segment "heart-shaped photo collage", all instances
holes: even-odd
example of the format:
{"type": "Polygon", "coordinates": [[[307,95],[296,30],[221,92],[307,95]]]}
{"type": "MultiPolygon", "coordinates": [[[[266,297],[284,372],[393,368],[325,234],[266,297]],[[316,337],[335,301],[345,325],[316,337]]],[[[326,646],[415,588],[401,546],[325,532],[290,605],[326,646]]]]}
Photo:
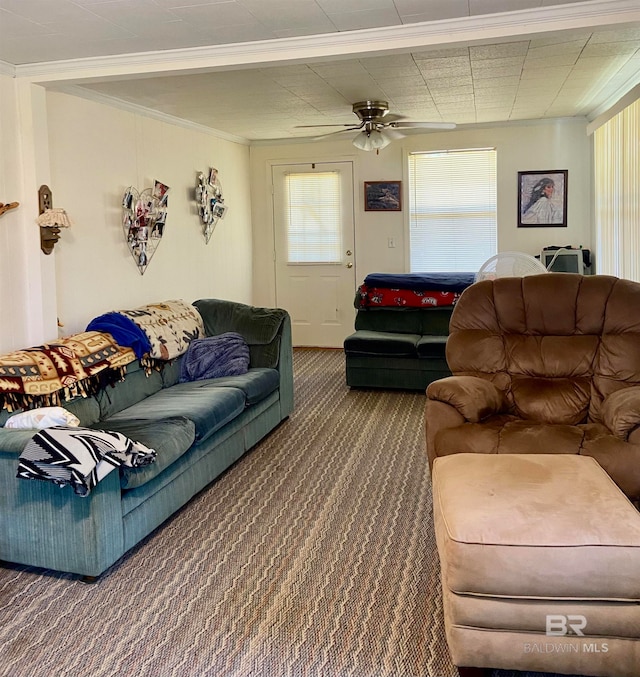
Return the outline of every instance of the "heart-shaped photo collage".
{"type": "Polygon", "coordinates": [[[140,192],[131,186],[125,191],[122,204],[124,212],[123,217],[123,229],[128,247],[141,274],[144,273],[153,256],[164,233],[164,229],[166,224],[169,187],[156,180],[153,188],[147,188],[140,192]]]}
{"type": "Polygon", "coordinates": [[[207,174],[199,173],[197,179],[195,192],[196,202],[198,206],[198,211],[202,224],[202,231],[207,245],[217,224],[218,220],[224,217],[227,210],[222,193],[222,187],[218,175],[218,170],[212,167],[207,174]]]}

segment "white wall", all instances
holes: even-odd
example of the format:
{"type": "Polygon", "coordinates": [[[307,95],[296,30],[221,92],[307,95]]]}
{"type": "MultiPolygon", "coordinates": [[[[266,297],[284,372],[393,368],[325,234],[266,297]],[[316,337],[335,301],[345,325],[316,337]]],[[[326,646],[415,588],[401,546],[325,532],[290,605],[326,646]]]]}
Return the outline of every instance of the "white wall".
{"type": "Polygon", "coordinates": [[[331,160],[350,158],[355,160],[355,220],[356,238],[355,257],[356,279],[359,284],[370,272],[406,272],[408,268],[407,217],[406,200],[402,212],[365,212],[363,206],[363,181],[402,180],[406,199],[406,155],[410,151],[493,147],[497,148],[498,212],[498,251],[514,250],[536,255],[544,245],[569,245],[591,248],[591,143],[586,134],[586,122],[581,120],[559,120],[548,122],[458,130],[408,136],[403,140],[394,142],[378,153],[359,151],[352,146],[350,140],[251,147],[251,178],[254,232],[254,251],[259,253],[254,259],[254,303],[261,305],[275,304],[275,283],[272,256],[274,246],[269,166],[273,163],[331,160]],[[517,228],[517,171],[568,169],[568,228],[549,227],[517,228]],[[394,239],[396,248],[388,248],[389,237],[394,239]]]}
{"type": "MultiPolygon", "coordinates": [[[[15,278],[18,268],[17,263],[22,247],[21,210],[17,208],[0,216],[0,295],[0,316],[5,319],[0,323],[0,344],[8,349],[17,348],[16,339],[21,337],[21,323],[18,318],[18,307],[25,302],[25,289],[19,278],[15,278]]],[[[0,154],[0,203],[22,202],[21,171],[19,145],[19,138],[17,134],[17,99],[14,79],[0,74],[0,154]]]]}
{"type": "Polygon", "coordinates": [[[0,73],[0,201],[4,203],[18,202],[19,206],[0,217],[0,341],[0,350],[4,352],[35,344],[57,336],[56,321],[55,276],[54,264],[40,253],[39,230],[35,220],[38,214],[38,186],[49,181],[48,145],[47,139],[45,90],[41,87],[0,73]]]}
{"type": "Polygon", "coordinates": [[[61,233],[61,240],[55,247],[57,303],[62,335],[82,331],[93,317],[111,310],[133,308],[145,303],[180,298],[188,302],[205,297],[216,297],[250,303],[252,284],[251,260],[252,254],[248,147],[221,139],[200,129],[185,127],[65,94],[48,92],[47,101],[53,206],[65,208],[75,225],[61,233]],[[130,184],[139,190],[153,186],[154,178],[170,186],[166,229],[153,258],[142,277],[127,246],[122,226],[122,195],[130,184]],[[206,245],[194,201],[194,189],[198,172],[207,171],[212,165],[218,169],[228,212],[206,245]]]}
{"type": "Polygon", "coordinates": [[[11,320],[0,325],[0,351],[10,350],[54,338],[47,313],[55,310],[64,324],[61,335],[83,330],[90,318],[107,311],[170,298],[192,299],[213,296],[262,305],[274,305],[273,232],[269,171],[270,163],[349,159],[355,164],[356,281],[362,280],[369,272],[401,272],[406,270],[406,205],[401,213],[376,213],[363,211],[363,180],[405,180],[406,153],[410,151],[495,146],[498,150],[498,250],[518,250],[534,254],[547,244],[591,246],[591,144],[583,121],[565,121],[415,135],[387,147],[379,155],[359,151],[346,141],[246,147],[193,128],[182,127],[116,108],[28,85],[21,92],[12,78],[0,75],[0,202],[21,201],[21,207],[0,219],[0,311],[11,320]],[[143,277],[126,247],[121,225],[121,197],[126,186],[149,187],[156,178],[171,186],[166,233],[143,277]],[[568,228],[516,228],[517,171],[540,169],[568,169],[568,228]],[[229,211],[206,246],[192,199],[196,174],[212,166],[219,169],[229,211]],[[39,252],[35,220],[39,181],[51,185],[54,206],[65,207],[75,223],[48,258],[39,252]],[[48,120],[48,149],[40,147],[47,136],[37,127],[48,120]],[[394,250],[387,247],[389,237],[396,241],[394,250]],[[48,154],[50,177],[45,166],[48,154]],[[48,271],[55,268],[55,281],[48,271]]]}

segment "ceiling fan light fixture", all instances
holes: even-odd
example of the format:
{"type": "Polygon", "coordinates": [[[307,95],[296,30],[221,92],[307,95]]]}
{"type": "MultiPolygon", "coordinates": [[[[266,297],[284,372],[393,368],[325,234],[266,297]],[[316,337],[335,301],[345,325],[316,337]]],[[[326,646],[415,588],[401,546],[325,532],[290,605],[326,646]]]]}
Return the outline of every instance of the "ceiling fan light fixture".
{"type": "Polygon", "coordinates": [[[339,130],[311,137],[312,141],[322,140],[332,136],[344,133],[360,132],[351,141],[356,148],[366,151],[376,150],[377,152],[394,141],[405,137],[404,130],[413,128],[436,129],[453,129],[456,125],[452,123],[442,123],[411,121],[404,119],[403,115],[389,113],[389,106],[387,101],[371,100],[356,102],[352,107],[353,113],[359,118],[359,124],[335,123],[312,125],[302,125],[296,127],[316,127],[323,126],[344,128],[339,130]]]}
{"type": "Polygon", "coordinates": [[[356,136],[353,140],[353,145],[360,150],[369,151],[382,149],[391,143],[391,139],[384,133],[378,130],[365,131],[365,130],[356,135],[356,136]]]}

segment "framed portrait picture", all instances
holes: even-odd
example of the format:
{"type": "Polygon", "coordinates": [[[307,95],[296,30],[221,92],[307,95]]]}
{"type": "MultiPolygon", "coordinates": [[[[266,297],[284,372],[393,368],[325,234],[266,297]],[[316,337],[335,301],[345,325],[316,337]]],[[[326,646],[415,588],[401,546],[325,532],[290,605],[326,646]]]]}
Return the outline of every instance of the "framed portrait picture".
{"type": "Polygon", "coordinates": [[[543,170],[541,171],[524,171],[518,172],[518,227],[567,227],[567,186],[568,170],[543,170]]]}
{"type": "Polygon", "coordinates": [[[401,192],[401,181],[371,181],[369,182],[364,182],[364,207],[365,211],[401,211],[402,207],[401,192]]]}

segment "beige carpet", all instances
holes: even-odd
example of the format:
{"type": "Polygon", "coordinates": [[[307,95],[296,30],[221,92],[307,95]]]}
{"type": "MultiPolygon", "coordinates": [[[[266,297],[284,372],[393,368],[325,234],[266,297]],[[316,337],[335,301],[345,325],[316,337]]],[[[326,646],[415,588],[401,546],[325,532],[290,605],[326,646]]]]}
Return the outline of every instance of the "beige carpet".
{"type": "Polygon", "coordinates": [[[437,554],[432,531],[430,485],[423,439],[424,394],[386,391],[351,391],[344,383],[344,357],[340,351],[295,350],[296,413],[223,476],[101,577],[96,585],[86,585],[69,576],[9,565],[0,569],[0,675],[12,677],[228,677],[457,677],[444,640],[437,554]]]}

